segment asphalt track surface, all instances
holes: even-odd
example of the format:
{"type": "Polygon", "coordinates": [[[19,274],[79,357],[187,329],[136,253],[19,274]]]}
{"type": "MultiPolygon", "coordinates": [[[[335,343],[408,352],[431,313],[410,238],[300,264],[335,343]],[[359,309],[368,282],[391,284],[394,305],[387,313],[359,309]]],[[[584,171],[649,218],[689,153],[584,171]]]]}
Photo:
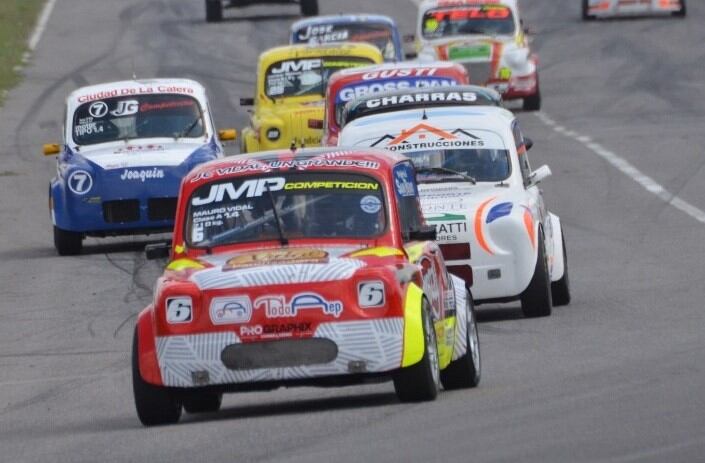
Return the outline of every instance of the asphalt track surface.
{"type": "MultiPolygon", "coordinates": [[[[161,264],[143,260],[143,239],[90,240],[83,256],[60,258],[53,252],[46,186],[55,169],[54,161],[40,156],[41,143],[59,140],[64,97],[77,86],[130,77],[185,76],[198,79],[209,88],[220,127],[243,127],[248,113],[237,106],[238,96],[251,96],[257,53],[287,40],[287,27],[296,17],[297,7],[256,7],[227,12],[227,20],[217,25],[205,25],[201,0],[59,0],[20,86],[10,92],[0,118],[0,462],[382,461],[692,462],[705,460],[705,326],[703,299],[705,225],[651,193],[575,138],[571,131],[590,138],[699,210],[705,210],[705,158],[704,3],[690,1],[688,19],[657,18],[580,23],[578,0],[524,0],[526,23],[538,32],[533,45],[540,54],[545,117],[522,113],[523,128],[536,144],[530,154],[533,165],[550,164],[555,174],[543,186],[550,209],[562,217],[567,237],[573,302],[545,319],[523,320],[517,305],[481,308],[483,379],[477,390],[442,393],[436,402],[411,405],[397,403],[391,384],[334,389],[289,389],[227,396],[221,413],[186,417],[176,426],[144,429],[135,417],[128,359],[136,313],[148,303],[161,264]],[[556,121],[558,131],[544,121],[556,121]]],[[[412,30],[416,7],[408,0],[321,0],[321,13],[376,12],[394,15],[406,33],[412,30]]]]}

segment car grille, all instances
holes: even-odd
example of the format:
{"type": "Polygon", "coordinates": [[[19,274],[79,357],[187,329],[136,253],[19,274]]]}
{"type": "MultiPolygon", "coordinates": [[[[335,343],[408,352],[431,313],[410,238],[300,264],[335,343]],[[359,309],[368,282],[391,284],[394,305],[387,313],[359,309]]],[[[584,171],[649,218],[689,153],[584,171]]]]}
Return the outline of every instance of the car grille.
{"type": "Polygon", "coordinates": [[[468,72],[470,81],[471,84],[482,85],[486,84],[492,76],[492,66],[491,62],[472,62],[468,63],[462,63],[468,72]]]}
{"type": "Polygon", "coordinates": [[[221,360],[226,367],[233,370],[245,370],[267,368],[280,368],[329,363],[336,359],[338,352],[338,347],[332,340],[321,338],[312,338],[310,339],[293,339],[257,342],[242,344],[232,344],[224,348],[221,354],[221,360]]]}
{"type": "Polygon", "coordinates": [[[150,221],[175,220],[177,198],[150,198],[148,201],[148,217],[150,221]]]}
{"type": "Polygon", "coordinates": [[[122,200],[106,201],[102,203],[104,222],[111,223],[122,223],[138,221],[140,218],[139,201],[135,199],[136,200],[122,200]]]}

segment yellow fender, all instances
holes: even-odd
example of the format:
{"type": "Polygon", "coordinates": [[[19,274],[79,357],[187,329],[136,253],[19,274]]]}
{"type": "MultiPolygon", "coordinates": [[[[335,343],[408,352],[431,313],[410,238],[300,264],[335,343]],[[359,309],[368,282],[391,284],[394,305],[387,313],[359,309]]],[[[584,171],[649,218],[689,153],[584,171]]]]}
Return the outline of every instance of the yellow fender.
{"type": "Polygon", "coordinates": [[[259,151],[259,143],[257,139],[255,131],[250,127],[244,127],[241,132],[241,153],[247,153],[255,152],[259,151]]]}
{"type": "Polygon", "coordinates": [[[423,292],[414,282],[408,284],[404,305],[404,340],[402,360],[402,367],[407,367],[418,363],[423,357],[425,350],[425,344],[421,312],[422,308],[423,292]]]}

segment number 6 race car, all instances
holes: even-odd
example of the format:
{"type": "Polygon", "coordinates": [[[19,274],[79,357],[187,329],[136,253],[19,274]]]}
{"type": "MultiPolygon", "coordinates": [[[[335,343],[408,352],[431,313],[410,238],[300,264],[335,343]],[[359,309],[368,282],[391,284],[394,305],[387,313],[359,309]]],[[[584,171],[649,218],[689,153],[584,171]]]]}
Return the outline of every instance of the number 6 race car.
{"type": "Polygon", "coordinates": [[[340,134],[339,145],[350,147],[378,147],[404,154],[412,159],[418,171],[421,202],[425,220],[437,226],[438,240],[450,271],[464,279],[478,302],[505,302],[520,299],[523,313],[529,317],[550,315],[553,305],[564,305],[570,301],[565,243],[559,217],[548,211],[538,184],[552,173],[546,165],[532,172],[526,151],[532,144],[524,140],[514,115],[501,107],[460,105],[460,101],[479,102],[485,99],[471,85],[432,90],[429,98],[421,99],[418,91],[404,95],[400,92],[381,93],[349,102],[348,114],[355,115],[365,114],[361,107],[372,106],[373,115],[358,117],[345,125],[340,134]],[[374,110],[386,104],[388,112],[374,114],[374,110]],[[405,110],[390,112],[395,103],[405,110]]]}
{"type": "MultiPolygon", "coordinates": [[[[133,351],[133,380],[135,405],[141,422],[146,425],[177,422],[183,408],[190,413],[218,410],[224,392],[302,385],[345,385],[391,378],[400,401],[434,400],[441,384],[447,389],[477,386],[480,378],[480,352],[472,300],[462,280],[449,274],[435,242],[435,229],[423,223],[412,162],[397,154],[371,149],[344,151],[317,149],[298,152],[273,152],[212,162],[193,170],[182,183],[170,263],[156,285],[153,303],[138,315],[133,351]]],[[[170,247],[151,245],[147,257],[167,256],[170,247]]]]}
{"type": "Polygon", "coordinates": [[[686,17],[686,0],[582,0],[582,16],[584,20],[590,20],[598,18],[656,13],[663,13],[681,17],[686,17]]]}
{"type": "Polygon", "coordinates": [[[196,165],[222,156],[221,140],[233,140],[236,135],[234,130],[223,130],[216,134],[204,88],[192,80],[156,79],[103,84],[79,89],[68,95],[63,150],[59,144],[44,145],[44,155],[58,154],[56,177],[50,182],[49,199],[55,246],[61,256],[81,253],[83,237],[172,231],[178,188],[183,176],[196,165]]]}

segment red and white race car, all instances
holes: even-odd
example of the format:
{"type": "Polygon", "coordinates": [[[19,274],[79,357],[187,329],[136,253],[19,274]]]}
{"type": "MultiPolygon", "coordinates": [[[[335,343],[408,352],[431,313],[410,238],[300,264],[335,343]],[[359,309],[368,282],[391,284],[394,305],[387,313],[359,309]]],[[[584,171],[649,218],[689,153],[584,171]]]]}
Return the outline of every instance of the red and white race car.
{"type": "Polygon", "coordinates": [[[584,20],[589,20],[599,18],[634,15],[661,13],[682,17],[686,17],[686,0],[582,0],[582,16],[584,20]]]}
{"type": "Polygon", "coordinates": [[[471,84],[487,86],[499,92],[505,100],[522,99],[524,110],[540,110],[541,98],[538,73],[538,58],[531,50],[516,0],[423,0],[419,7],[416,36],[416,44],[419,60],[449,60],[463,64],[468,71],[471,84]]]}
{"type": "Polygon", "coordinates": [[[311,149],[231,158],[197,167],[182,181],[172,245],[149,247],[148,258],[171,254],[171,261],[156,285],[153,302],[138,317],[133,346],[133,387],[137,412],[142,424],[152,425],[177,422],[183,409],[191,413],[219,410],[223,393],[297,385],[345,385],[392,378],[398,397],[404,401],[433,400],[442,384],[445,389],[477,386],[480,378],[480,353],[472,301],[463,281],[448,272],[435,238],[435,227],[426,225],[421,214],[413,166],[407,157],[380,150],[311,149]]]}

